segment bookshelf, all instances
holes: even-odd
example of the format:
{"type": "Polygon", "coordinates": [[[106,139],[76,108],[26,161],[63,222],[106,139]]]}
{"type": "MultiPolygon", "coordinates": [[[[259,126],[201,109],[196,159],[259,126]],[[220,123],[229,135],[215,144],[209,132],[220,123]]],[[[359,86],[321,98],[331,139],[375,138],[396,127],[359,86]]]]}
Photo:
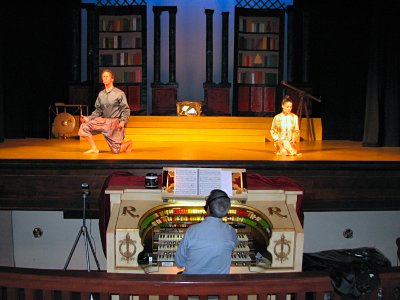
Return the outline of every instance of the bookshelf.
{"type": "Polygon", "coordinates": [[[233,93],[233,114],[238,115],[260,116],[273,115],[281,97],[278,87],[282,78],[283,58],[283,11],[270,9],[252,9],[235,7],[235,14],[234,68],[233,93]]]}
{"type": "Polygon", "coordinates": [[[112,6],[96,7],[96,13],[97,35],[94,40],[95,49],[94,62],[94,81],[98,91],[103,87],[101,77],[102,70],[107,69],[111,69],[114,73],[115,78],[114,85],[122,90],[126,93],[129,106],[133,114],[147,114],[147,99],[146,95],[147,77],[147,69],[146,65],[147,61],[146,24],[146,6],[138,5],[136,6],[120,6],[116,7],[112,6]]]}

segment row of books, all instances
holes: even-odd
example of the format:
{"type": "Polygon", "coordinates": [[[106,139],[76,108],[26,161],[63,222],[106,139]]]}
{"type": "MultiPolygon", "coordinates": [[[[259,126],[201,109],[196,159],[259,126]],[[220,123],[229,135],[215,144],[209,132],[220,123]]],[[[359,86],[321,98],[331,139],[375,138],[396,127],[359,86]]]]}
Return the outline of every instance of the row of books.
{"type": "Polygon", "coordinates": [[[100,66],[124,66],[141,65],[142,63],[142,56],[141,52],[117,52],[119,53],[109,54],[103,54],[99,55],[100,61],[99,60],[100,66]]]}
{"type": "Polygon", "coordinates": [[[279,50],[279,40],[278,36],[264,36],[260,38],[252,38],[248,37],[240,36],[238,40],[238,45],[239,49],[244,49],[253,50],[251,49],[260,50],[279,50]]]}
{"type": "Polygon", "coordinates": [[[129,48],[141,48],[141,37],[136,37],[126,36],[116,35],[114,36],[100,37],[100,41],[99,44],[100,48],[107,49],[129,48]]]}
{"type": "Polygon", "coordinates": [[[242,18],[240,22],[239,23],[239,31],[253,33],[269,33],[267,32],[279,33],[279,19],[277,18],[267,18],[269,19],[263,18],[259,20],[261,21],[255,21],[254,19],[250,19],[242,18]]]}
{"type": "Polygon", "coordinates": [[[142,29],[141,20],[141,16],[137,16],[133,15],[135,16],[127,16],[116,19],[110,19],[103,17],[100,19],[99,24],[99,30],[102,31],[141,31],[142,29]]]}
{"type": "Polygon", "coordinates": [[[238,64],[239,66],[248,67],[278,67],[279,63],[278,54],[276,53],[270,53],[265,55],[261,55],[258,53],[254,55],[249,54],[239,53],[238,56],[238,64]]]}
{"type": "Polygon", "coordinates": [[[115,75],[115,80],[116,82],[125,83],[141,83],[142,81],[142,70],[140,69],[135,69],[137,70],[130,71],[116,72],[115,75]]]}
{"type": "MultiPolygon", "coordinates": [[[[117,70],[113,69],[114,77],[114,81],[116,84],[119,83],[141,83],[142,81],[142,72],[141,68],[137,68],[129,71],[117,70]]],[[[101,72],[103,70],[100,70],[100,74],[101,72]]],[[[100,77],[100,82],[102,81],[100,77]]]]}
{"type": "Polygon", "coordinates": [[[260,113],[267,112],[275,112],[276,92],[276,87],[238,87],[238,112],[256,112],[260,113]]]}
{"type": "Polygon", "coordinates": [[[273,73],[260,71],[242,71],[242,70],[238,72],[238,74],[237,83],[248,84],[260,84],[277,85],[278,83],[278,75],[277,73],[273,73]]]}

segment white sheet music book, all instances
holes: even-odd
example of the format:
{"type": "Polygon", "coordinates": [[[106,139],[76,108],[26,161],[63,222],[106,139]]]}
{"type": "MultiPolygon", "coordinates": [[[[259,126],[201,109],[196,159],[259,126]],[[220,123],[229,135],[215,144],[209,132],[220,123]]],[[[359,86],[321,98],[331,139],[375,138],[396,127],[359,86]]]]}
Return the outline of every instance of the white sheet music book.
{"type": "Polygon", "coordinates": [[[225,170],[214,168],[175,168],[175,181],[174,191],[175,195],[185,195],[208,196],[210,192],[214,189],[220,189],[226,192],[228,196],[232,196],[232,172],[229,170],[225,170]]]}

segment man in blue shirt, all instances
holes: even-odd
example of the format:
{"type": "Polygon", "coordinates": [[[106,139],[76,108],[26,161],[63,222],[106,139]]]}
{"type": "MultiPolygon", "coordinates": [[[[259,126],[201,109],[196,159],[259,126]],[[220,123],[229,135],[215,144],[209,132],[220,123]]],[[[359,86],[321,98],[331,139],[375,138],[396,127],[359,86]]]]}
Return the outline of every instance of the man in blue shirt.
{"type": "Polygon", "coordinates": [[[180,268],[185,268],[182,274],[228,274],[230,270],[231,258],[232,252],[239,243],[236,232],[229,224],[223,222],[222,218],[229,212],[231,201],[227,194],[221,190],[213,190],[207,198],[205,208],[207,213],[205,218],[201,223],[190,226],[187,230],[179,246],[175,256],[175,263],[180,268]]]}

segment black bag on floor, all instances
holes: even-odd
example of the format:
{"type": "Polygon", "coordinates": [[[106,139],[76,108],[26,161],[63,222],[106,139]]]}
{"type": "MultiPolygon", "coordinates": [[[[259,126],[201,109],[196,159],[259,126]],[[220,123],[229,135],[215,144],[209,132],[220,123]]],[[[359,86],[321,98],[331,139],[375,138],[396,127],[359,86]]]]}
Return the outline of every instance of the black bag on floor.
{"type": "Polygon", "coordinates": [[[364,248],[335,250],[330,250],[313,253],[304,253],[303,262],[303,271],[320,270],[325,270],[329,273],[333,287],[339,295],[344,296],[343,299],[357,299],[363,295],[370,293],[379,286],[380,282],[378,269],[391,267],[390,261],[380,252],[374,248],[364,248]]]}

